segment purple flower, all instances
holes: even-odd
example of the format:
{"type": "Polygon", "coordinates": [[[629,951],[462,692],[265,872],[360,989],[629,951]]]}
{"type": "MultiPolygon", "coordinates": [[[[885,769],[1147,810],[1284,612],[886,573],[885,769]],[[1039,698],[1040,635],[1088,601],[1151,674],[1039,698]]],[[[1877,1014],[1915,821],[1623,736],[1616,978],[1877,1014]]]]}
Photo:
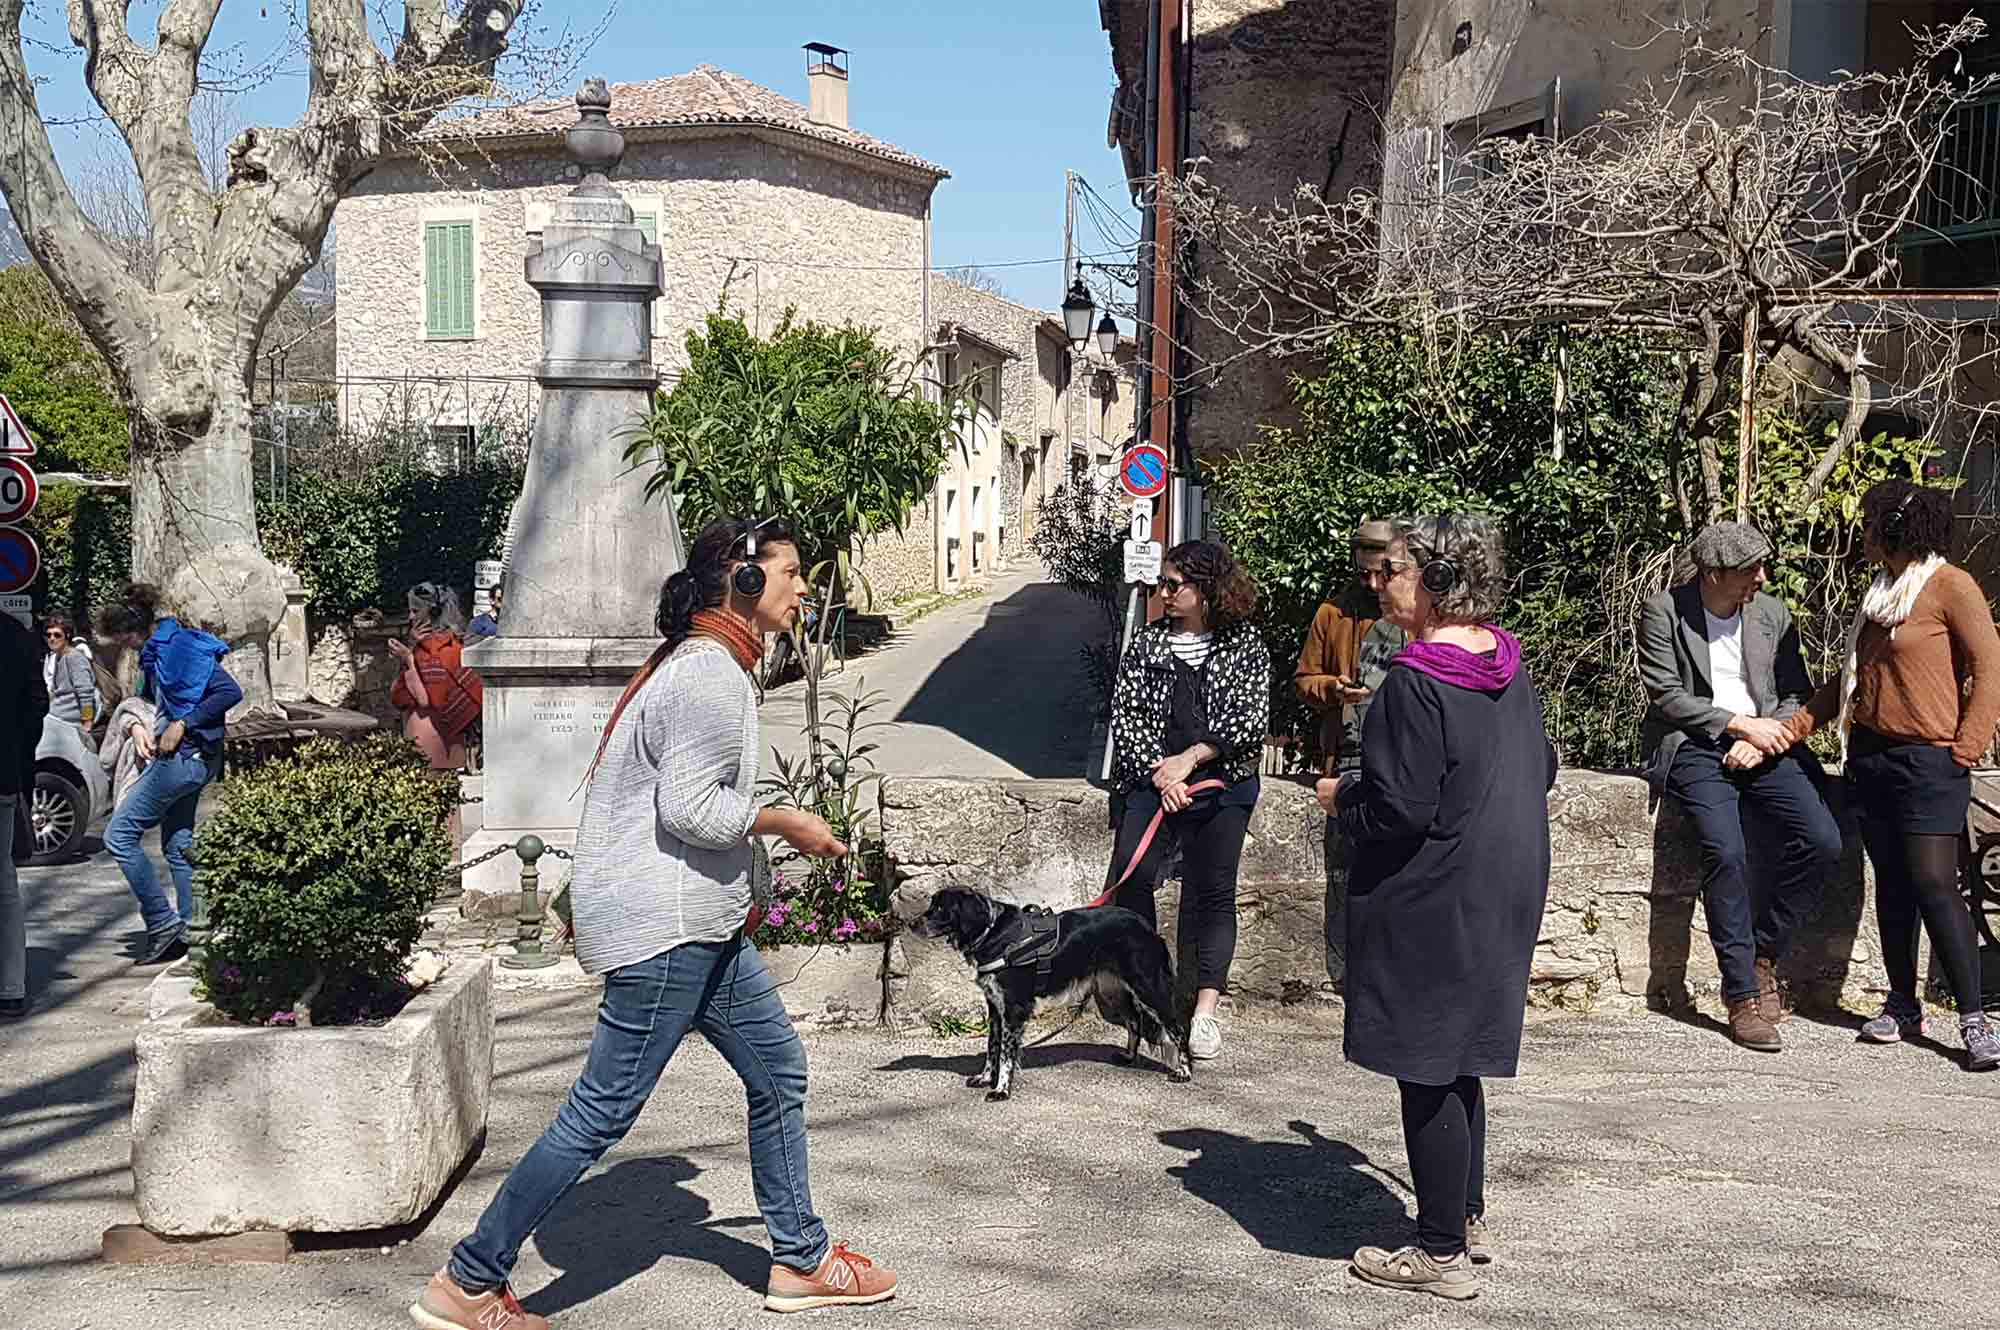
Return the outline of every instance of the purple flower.
{"type": "Polygon", "coordinates": [[[235,984],[241,980],[241,970],[235,966],[226,966],[223,971],[221,977],[224,983],[235,984]]]}
{"type": "Polygon", "coordinates": [[[859,931],[859,927],[852,918],[845,918],[834,930],[833,935],[837,940],[844,941],[852,937],[859,931]]]}
{"type": "Polygon", "coordinates": [[[818,930],[818,925],[816,921],[808,921],[803,926],[803,931],[810,933],[816,933],[818,930]]]}
{"type": "Polygon", "coordinates": [[[297,1021],[297,1012],[289,1010],[273,1012],[266,1023],[271,1026],[294,1027],[297,1021]]]}

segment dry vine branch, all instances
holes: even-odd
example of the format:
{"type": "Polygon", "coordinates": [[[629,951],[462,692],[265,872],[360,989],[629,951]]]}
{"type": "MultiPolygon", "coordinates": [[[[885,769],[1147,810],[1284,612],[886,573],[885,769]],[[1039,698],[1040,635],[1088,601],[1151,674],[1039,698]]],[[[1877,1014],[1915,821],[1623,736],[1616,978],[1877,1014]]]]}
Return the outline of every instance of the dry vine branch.
{"type": "Polygon", "coordinates": [[[1678,68],[1568,139],[1482,140],[1462,162],[1398,149],[1393,138],[1381,187],[1328,201],[1307,185],[1281,207],[1249,208],[1222,195],[1203,178],[1199,160],[1182,176],[1153,182],[1177,212],[1184,294],[1194,315],[1217,334],[1195,377],[1219,377],[1246,357],[1308,354],[1337,336],[1373,328],[1439,338],[1559,323],[1593,330],[1648,330],[1685,349],[1683,396],[1670,445],[1677,508],[1688,525],[1720,515],[1723,482],[1710,426],[1732,403],[1721,389],[1731,361],[1806,366],[1800,389],[1833,409],[1841,423],[1810,475],[1803,502],[1815,498],[1874,410],[1920,418],[1935,438],[1961,433],[1991,410],[1971,371],[1992,366],[1995,342],[1967,332],[1982,317],[1905,288],[1901,248],[1938,214],[1939,182],[1979,103],[2000,94],[2000,76],[1962,77],[1962,53],[1986,34],[1977,17],[1917,34],[1910,67],[1811,84],[1736,49],[1712,49],[1694,27],[1673,30],[1682,45],[1678,68]],[[1685,490],[1679,465],[1689,442],[1698,449],[1701,513],[1685,490]],[[1747,312],[1759,345],[1742,346],[1747,312]]]}

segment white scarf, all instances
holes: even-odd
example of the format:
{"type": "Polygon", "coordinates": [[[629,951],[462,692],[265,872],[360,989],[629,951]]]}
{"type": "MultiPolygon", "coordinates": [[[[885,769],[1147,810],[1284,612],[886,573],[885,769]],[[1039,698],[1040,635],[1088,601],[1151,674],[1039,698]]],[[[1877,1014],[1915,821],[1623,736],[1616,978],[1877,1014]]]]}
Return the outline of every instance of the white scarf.
{"type": "Polygon", "coordinates": [[[1891,579],[1886,570],[1878,572],[1865,595],[1849,628],[1846,654],[1841,676],[1840,731],[1844,766],[1851,723],[1852,699],[1857,683],[1858,659],[1858,639],[1865,623],[1873,622],[1888,629],[1892,642],[1898,627],[1906,621],[1916,601],[1932,577],[1947,561],[1936,553],[1908,565],[1900,576],[1891,579]]]}

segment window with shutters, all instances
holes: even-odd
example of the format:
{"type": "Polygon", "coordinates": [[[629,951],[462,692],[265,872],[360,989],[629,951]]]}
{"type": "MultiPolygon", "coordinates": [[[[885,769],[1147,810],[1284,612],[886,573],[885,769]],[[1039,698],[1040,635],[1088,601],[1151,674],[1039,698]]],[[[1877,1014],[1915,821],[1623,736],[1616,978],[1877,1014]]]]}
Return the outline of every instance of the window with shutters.
{"type": "Polygon", "coordinates": [[[425,224],[426,331],[430,338],[470,338],[474,336],[475,288],[474,226],[470,220],[425,224]]]}
{"type": "Polygon", "coordinates": [[[647,242],[658,245],[658,213],[650,210],[635,210],[635,223],[642,232],[647,242]]]}

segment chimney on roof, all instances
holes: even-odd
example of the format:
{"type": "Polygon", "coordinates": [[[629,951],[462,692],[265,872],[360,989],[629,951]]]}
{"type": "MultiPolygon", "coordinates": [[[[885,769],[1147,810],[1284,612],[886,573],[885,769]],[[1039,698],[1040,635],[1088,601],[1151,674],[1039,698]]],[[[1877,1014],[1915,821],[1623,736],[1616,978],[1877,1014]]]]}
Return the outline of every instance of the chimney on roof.
{"type": "Polygon", "coordinates": [[[847,53],[844,49],[817,42],[805,44],[807,54],[807,75],[810,92],[809,117],[812,122],[842,129],[848,128],[848,82],[847,53]]]}

